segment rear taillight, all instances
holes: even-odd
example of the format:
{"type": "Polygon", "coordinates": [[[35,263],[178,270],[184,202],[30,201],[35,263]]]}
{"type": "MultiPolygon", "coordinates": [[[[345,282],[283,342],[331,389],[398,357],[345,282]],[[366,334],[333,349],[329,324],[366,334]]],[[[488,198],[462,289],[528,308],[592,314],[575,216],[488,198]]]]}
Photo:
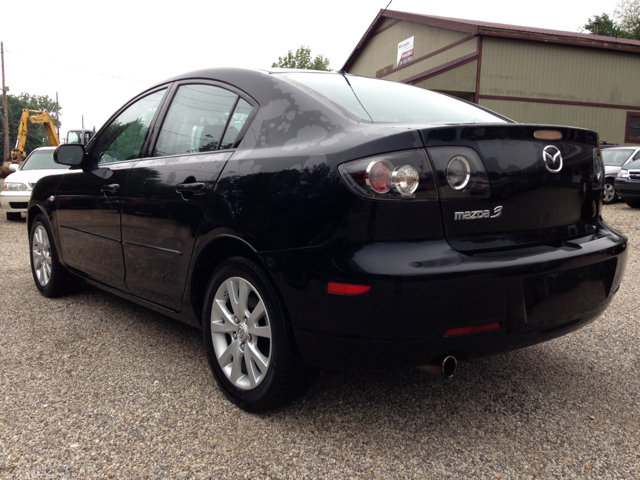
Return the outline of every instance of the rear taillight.
{"type": "Polygon", "coordinates": [[[434,147],[427,150],[429,157],[433,163],[437,177],[440,197],[444,199],[449,198],[458,198],[471,196],[478,197],[488,196],[490,192],[487,171],[478,154],[472,149],[465,147],[434,147]]]}
{"type": "Polygon", "coordinates": [[[366,197],[384,200],[403,199],[437,199],[437,192],[434,175],[424,150],[420,149],[393,153],[352,161],[339,166],[340,173],[348,185],[357,193],[366,197]]]}

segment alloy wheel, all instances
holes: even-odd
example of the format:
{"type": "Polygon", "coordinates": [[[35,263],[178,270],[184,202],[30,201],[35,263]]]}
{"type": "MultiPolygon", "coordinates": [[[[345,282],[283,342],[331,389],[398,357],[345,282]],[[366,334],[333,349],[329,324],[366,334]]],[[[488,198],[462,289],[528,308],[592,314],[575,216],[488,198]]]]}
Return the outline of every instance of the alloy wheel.
{"type": "Polygon", "coordinates": [[[608,182],[606,182],[604,187],[603,198],[603,202],[606,203],[611,203],[615,198],[616,194],[614,185],[608,182]]]}
{"type": "Polygon", "coordinates": [[[32,237],[31,246],[31,251],[33,262],[33,269],[38,282],[43,288],[48,284],[51,277],[52,270],[51,247],[47,232],[43,225],[38,225],[35,229],[32,237]]]}
{"type": "Polygon", "coordinates": [[[270,366],[271,352],[271,326],[264,302],[256,288],[243,277],[231,277],[221,283],[214,297],[211,313],[211,337],[216,357],[220,367],[230,382],[237,388],[243,390],[251,390],[257,387],[264,379],[270,366]]]}

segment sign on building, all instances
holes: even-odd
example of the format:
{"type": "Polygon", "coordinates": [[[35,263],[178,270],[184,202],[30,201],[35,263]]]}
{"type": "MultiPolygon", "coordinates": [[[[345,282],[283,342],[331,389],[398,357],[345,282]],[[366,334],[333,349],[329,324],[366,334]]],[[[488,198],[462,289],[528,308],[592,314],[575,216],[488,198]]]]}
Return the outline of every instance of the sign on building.
{"type": "Polygon", "coordinates": [[[414,36],[412,36],[405,40],[401,41],[398,45],[397,66],[400,66],[413,60],[414,46],[414,36]]]}

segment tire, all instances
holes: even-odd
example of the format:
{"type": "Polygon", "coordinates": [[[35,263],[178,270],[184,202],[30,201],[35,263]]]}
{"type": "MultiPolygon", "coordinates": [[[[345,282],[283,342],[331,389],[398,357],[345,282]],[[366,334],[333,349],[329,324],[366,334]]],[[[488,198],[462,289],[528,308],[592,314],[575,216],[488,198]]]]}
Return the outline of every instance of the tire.
{"type": "Polygon", "coordinates": [[[625,200],[625,204],[626,202],[628,206],[634,208],[640,208],[640,200],[625,200]]]}
{"type": "Polygon", "coordinates": [[[273,285],[261,269],[248,259],[241,257],[232,257],[221,265],[213,274],[208,284],[203,311],[203,339],[210,367],[219,386],[226,396],[241,409],[254,413],[267,411],[286,405],[303,393],[312,379],[312,372],[303,362],[297,350],[292,332],[286,322],[286,314],[273,285]]]}
{"type": "Polygon", "coordinates": [[[22,217],[20,212],[6,212],[6,216],[7,220],[12,221],[20,221],[22,217]]]}
{"type": "Polygon", "coordinates": [[[604,186],[603,199],[603,204],[611,204],[617,202],[617,194],[613,182],[609,181],[606,181],[604,186]]]}
{"type": "Polygon", "coordinates": [[[49,297],[57,297],[68,293],[78,285],[79,279],[70,273],[59,261],[56,249],[47,220],[43,215],[37,215],[32,223],[29,234],[31,269],[36,286],[42,295],[49,297]]]}

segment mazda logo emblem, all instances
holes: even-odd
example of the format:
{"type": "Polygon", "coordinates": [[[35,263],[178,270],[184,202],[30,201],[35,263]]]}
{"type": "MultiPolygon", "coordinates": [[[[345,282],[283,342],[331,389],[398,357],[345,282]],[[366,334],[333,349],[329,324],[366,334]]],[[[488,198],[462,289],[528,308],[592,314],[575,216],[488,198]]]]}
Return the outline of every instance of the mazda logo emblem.
{"type": "Polygon", "coordinates": [[[551,145],[544,147],[543,154],[543,161],[547,170],[552,173],[556,173],[560,172],[563,166],[563,160],[562,155],[559,149],[556,146],[551,145]]]}

